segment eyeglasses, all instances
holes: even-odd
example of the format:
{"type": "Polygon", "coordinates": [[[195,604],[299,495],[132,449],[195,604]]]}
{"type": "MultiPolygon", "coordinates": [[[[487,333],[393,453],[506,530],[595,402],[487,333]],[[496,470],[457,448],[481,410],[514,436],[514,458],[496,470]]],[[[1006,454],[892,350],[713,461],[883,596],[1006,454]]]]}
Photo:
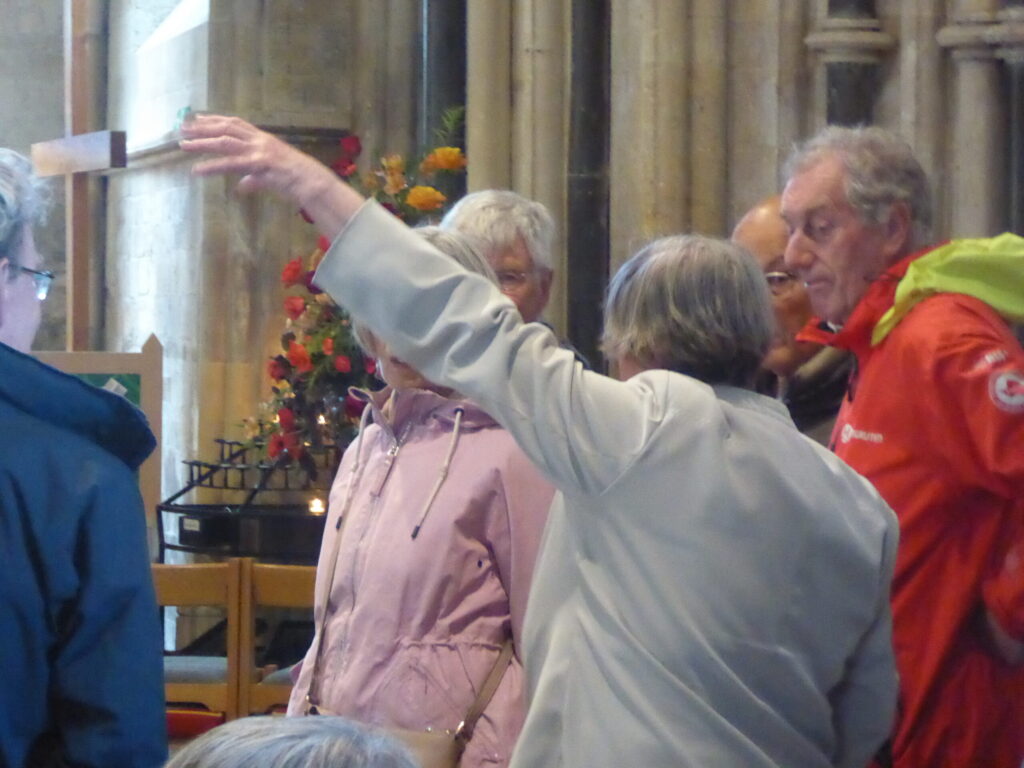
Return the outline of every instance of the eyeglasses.
{"type": "Polygon", "coordinates": [[[506,291],[517,290],[526,284],[529,277],[533,272],[529,272],[506,270],[501,270],[496,273],[501,290],[506,291]]]}
{"type": "Polygon", "coordinates": [[[35,284],[35,290],[37,299],[41,301],[46,299],[52,282],[55,276],[53,271],[47,270],[37,270],[19,265],[15,265],[18,270],[31,275],[35,284]]]}
{"type": "Polygon", "coordinates": [[[771,293],[776,296],[784,294],[793,288],[799,281],[797,277],[790,273],[782,271],[765,272],[765,277],[771,293]]]}

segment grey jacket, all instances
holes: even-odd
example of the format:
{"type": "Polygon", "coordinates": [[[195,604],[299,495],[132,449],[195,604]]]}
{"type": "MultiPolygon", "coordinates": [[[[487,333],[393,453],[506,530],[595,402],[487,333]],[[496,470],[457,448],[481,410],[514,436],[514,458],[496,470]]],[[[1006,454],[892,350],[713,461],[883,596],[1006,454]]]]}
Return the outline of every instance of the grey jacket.
{"type": "Polygon", "coordinates": [[[513,767],[564,766],[863,766],[889,732],[896,694],[888,594],[897,540],[897,520],[869,484],[826,450],[798,434],[780,403],[745,390],[710,386],[677,373],[653,369],[622,383],[583,369],[543,326],[522,323],[512,304],[483,279],[467,274],[370,202],[353,218],[320,267],[315,280],[415,368],[469,396],[503,424],[558,488],[533,583],[525,626],[529,708],[513,767]]]}

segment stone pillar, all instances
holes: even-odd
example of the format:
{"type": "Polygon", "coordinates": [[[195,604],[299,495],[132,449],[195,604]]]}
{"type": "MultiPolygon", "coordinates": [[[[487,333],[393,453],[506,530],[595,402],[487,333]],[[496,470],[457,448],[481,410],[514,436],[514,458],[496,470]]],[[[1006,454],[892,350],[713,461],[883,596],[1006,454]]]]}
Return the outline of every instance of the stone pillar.
{"type": "Polygon", "coordinates": [[[611,34],[612,82],[610,173],[612,184],[610,199],[611,221],[611,269],[612,273],[633,251],[654,237],[684,231],[688,226],[690,171],[687,154],[689,144],[688,106],[690,97],[689,60],[690,3],[685,0],[612,0],[611,34]]]}
{"type": "Polygon", "coordinates": [[[728,223],[726,219],[726,179],[727,73],[727,4],[716,0],[692,0],[692,65],[690,105],[690,202],[689,225],[693,230],[711,235],[727,235],[728,223]]]}
{"type": "Polygon", "coordinates": [[[948,195],[950,232],[955,237],[993,236],[1006,227],[1006,164],[1002,149],[1005,145],[1005,99],[1001,87],[1001,67],[992,43],[997,31],[994,4],[989,0],[958,0],[951,24],[941,30],[937,37],[940,45],[951,49],[953,65],[952,100],[952,133],[950,165],[951,188],[948,195]]]}
{"type": "MultiPolygon", "coordinates": [[[[366,150],[380,155],[398,152],[408,156],[416,150],[417,116],[420,83],[417,76],[421,59],[419,4],[406,0],[351,0],[347,3],[333,3],[339,9],[333,13],[346,13],[346,6],[350,6],[354,15],[355,34],[340,71],[328,72],[334,79],[353,91],[352,110],[348,127],[361,136],[366,150]]],[[[314,6],[318,15],[326,14],[326,6],[318,3],[282,3],[286,6],[314,6]]],[[[317,25],[310,23],[310,33],[317,33],[317,25]]],[[[316,69],[322,65],[310,63],[316,69]]]]}
{"type": "Polygon", "coordinates": [[[512,0],[476,0],[467,3],[467,84],[466,146],[469,159],[468,172],[468,186],[470,190],[493,188],[510,188],[512,181],[511,161],[512,145],[512,0]]]}
{"type": "Polygon", "coordinates": [[[896,104],[890,106],[894,113],[887,115],[889,121],[878,120],[898,128],[900,134],[912,144],[916,155],[931,179],[937,232],[946,230],[940,213],[946,210],[945,197],[948,185],[936,183],[944,163],[943,153],[946,121],[937,117],[947,113],[943,52],[936,39],[936,35],[941,27],[945,0],[917,0],[913,3],[901,3],[899,9],[899,89],[896,104]]]}
{"type": "Polygon", "coordinates": [[[819,100],[816,111],[825,124],[869,124],[873,122],[874,101],[879,87],[879,70],[883,53],[896,46],[894,38],[881,30],[876,14],[873,0],[829,0],[828,15],[806,39],[807,46],[818,54],[819,65],[815,74],[815,94],[819,100]]]}
{"type": "Polygon", "coordinates": [[[727,92],[726,168],[727,196],[726,229],[730,229],[752,205],[780,189],[779,172],[794,142],[806,136],[810,78],[803,40],[807,32],[804,3],[759,1],[729,4],[727,35],[729,58],[727,92]]]}
{"type": "Polygon", "coordinates": [[[513,39],[512,187],[518,192],[547,206],[558,226],[554,245],[555,279],[545,316],[562,335],[566,332],[566,269],[565,248],[567,144],[567,115],[566,104],[568,69],[568,17],[571,11],[571,0],[516,0],[513,13],[513,39]]]}

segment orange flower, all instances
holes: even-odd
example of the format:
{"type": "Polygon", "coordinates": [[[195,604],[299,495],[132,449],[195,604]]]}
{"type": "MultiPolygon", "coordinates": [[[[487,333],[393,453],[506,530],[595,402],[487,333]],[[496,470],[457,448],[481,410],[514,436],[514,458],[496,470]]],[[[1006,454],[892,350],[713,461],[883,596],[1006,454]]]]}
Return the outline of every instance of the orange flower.
{"type": "Polygon", "coordinates": [[[333,354],[334,346],[334,340],[330,337],[325,337],[321,343],[321,349],[324,354],[329,356],[333,354]]]}
{"type": "Polygon", "coordinates": [[[408,183],[404,174],[399,172],[387,172],[385,178],[385,182],[383,186],[383,191],[388,195],[395,195],[408,186],[408,183]]]}
{"type": "Polygon", "coordinates": [[[438,147],[425,157],[420,167],[421,172],[428,174],[438,170],[459,171],[466,167],[468,161],[459,147],[438,147]]]}
{"type": "Polygon", "coordinates": [[[417,185],[410,189],[405,201],[410,207],[423,212],[427,212],[437,210],[443,205],[447,198],[440,192],[434,188],[429,186],[417,185]]]}
{"type": "Polygon", "coordinates": [[[381,164],[387,173],[404,174],[406,166],[405,159],[399,154],[393,154],[381,158],[381,164]]]}
{"type": "Polygon", "coordinates": [[[299,373],[305,373],[311,371],[313,368],[310,355],[306,347],[294,341],[291,341],[286,356],[288,360],[299,373]]]}

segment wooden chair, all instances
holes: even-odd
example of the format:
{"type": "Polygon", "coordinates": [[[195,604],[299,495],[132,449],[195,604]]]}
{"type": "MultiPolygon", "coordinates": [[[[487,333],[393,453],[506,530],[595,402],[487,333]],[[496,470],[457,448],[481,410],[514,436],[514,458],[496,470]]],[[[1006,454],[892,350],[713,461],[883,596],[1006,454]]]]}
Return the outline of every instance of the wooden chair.
{"type": "Polygon", "coordinates": [[[158,606],[222,606],[226,612],[226,657],[186,656],[164,655],[165,682],[165,699],[169,704],[198,704],[215,713],[223,713],[225,721],[238,716],[240,607],[242,562],[239,557],[224,562],[181,564],[152,564],[152,570],[158,606]]]}
{"type": "Polygon", "coordinates": [[[274,667],[259,670],[256,660],[256,624],[258,608],[267,607],[313,608],[316,567],[312,566],[282,565],[257,563],[250,558],[243,558],[240,643],[240,668],[242,672],[239,701],[239,711],[242,715],[261,714],[287,706],[292,686],[287,670],[278,670],[274,667]]]}

